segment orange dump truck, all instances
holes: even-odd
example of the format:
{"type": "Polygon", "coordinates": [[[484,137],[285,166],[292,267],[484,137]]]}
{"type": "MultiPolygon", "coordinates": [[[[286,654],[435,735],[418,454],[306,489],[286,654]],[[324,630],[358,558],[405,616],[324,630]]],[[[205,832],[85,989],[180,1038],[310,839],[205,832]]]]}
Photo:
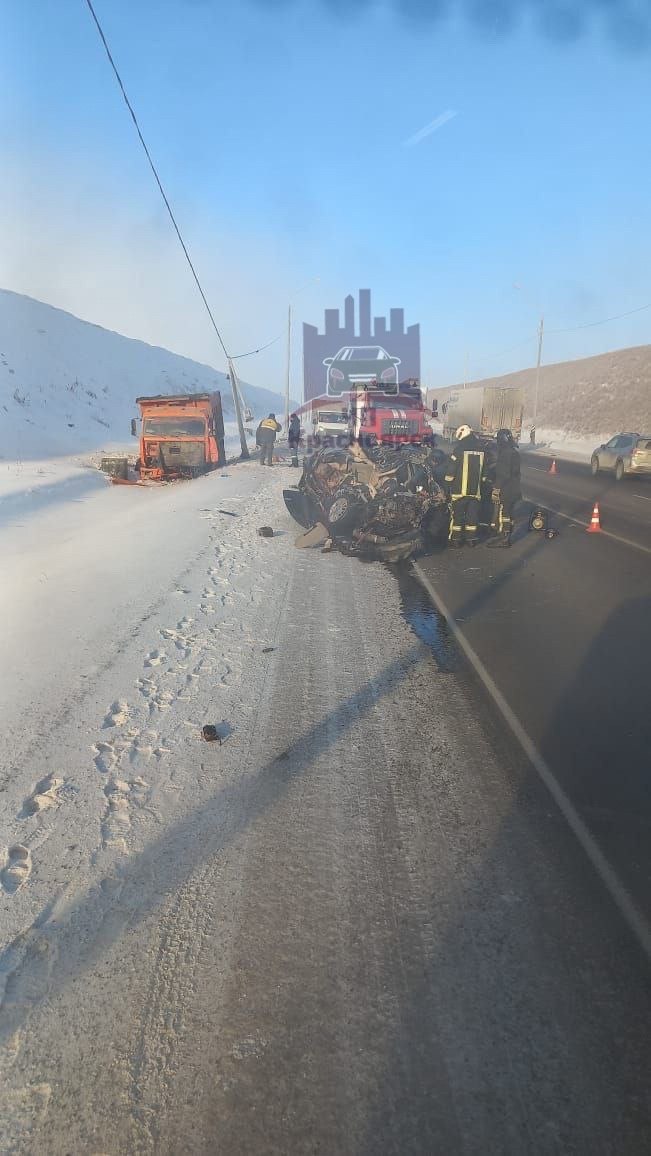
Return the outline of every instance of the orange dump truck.
{"type": "MultiPolygon", "coordinates": [[[[225,464],[224,427],[220,392],[144,397],[136,398],[141,414],[140,453],[136,467],[142,479],[163,480],[185,477],[195,477],[225,464]]],[[[132,433],[137,436],[135,419],[132,423],[132,433]]]]}

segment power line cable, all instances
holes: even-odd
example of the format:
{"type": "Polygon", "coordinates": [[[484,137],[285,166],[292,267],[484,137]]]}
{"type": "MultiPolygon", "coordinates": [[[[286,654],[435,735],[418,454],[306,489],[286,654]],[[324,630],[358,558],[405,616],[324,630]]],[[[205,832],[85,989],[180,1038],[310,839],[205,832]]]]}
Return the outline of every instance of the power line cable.
{"type": "Polygon", "coordinates": [[[537,337],[537,333],[534,333],[525,339],[503,351],[502,350],[500,353],[489,355],[494,358],[500,358],[526,345],[527,345],[537,337]]]}
{"type": "Polygon", "coordinates": [[[230,360],[226,347],[192,261],[164,189],[141,130],[134,110],[130,102],[120,75],[110,50],[103,30],[95,11],[91,0],[85,0],[95,24],[130,115],[173,226],[215,332],[227,361],[230,360]]]}
{"type": "Polygon", "coordinates": [[[547,330],[547,334],[556,334],[574,332],[582,329],[599,326],[610,322],[628,317],[651,308],[651,302],[635,309],[597,321],[586,323],[571,327],[565,328],[551,329],[547,330]]]}
{"type": "Polygon", "coordinates": [[[268,343],[257,349],[238,355],[231,355],[231,361],[249,357],[264,351],[280,340],[281,335],[279,335],[268,343]]]}
{"type": "Polygon", "coordinates": [[[249,458],[242,416],[240,407],[244,400],[241,388],[238,383],[235,368],[229,355],[186,245],[183,238],[166,194],[139,125],[136,115],[127,95],[125,88],[109,47],[103,30],[96,13],[91,0],[85,0],[94,22],[138,136],[181,247],[227,362],[229,372],[227,376],[231,382],[240,439],[242,458],[249,458]]]}
{"type": "MultiPolygon", "coordinates": [[[[617,320],[626,318],[647,310],[651,308],[651,302],[644,305],[617,315],[596,321],[581,324],[576,326],[551,329],[545,329],[546,336],[575,332],[581,330],[588,328],[595,327],[617,320]]],[[[490,359],[496,360],[526,345],[538,335],[534,334],[527,339],[496,354],[491,354],[490,359]]],[[[481,360],[489,360],[486,357],[481,360]]]]}

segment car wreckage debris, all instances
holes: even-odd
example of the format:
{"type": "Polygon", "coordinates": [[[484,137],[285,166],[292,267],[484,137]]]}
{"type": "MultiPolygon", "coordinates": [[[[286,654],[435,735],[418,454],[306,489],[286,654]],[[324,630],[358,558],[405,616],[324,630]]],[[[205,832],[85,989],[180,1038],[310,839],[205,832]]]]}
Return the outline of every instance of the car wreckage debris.
{"type": "Polygon", "coordinates": [[[438,478],[443,458],[441,452],[429,446],[377,447],[362,449],[357,443],[345,448],[323,448],[305,457],[302,475],[297,487],[284,490],[284,500],[291,515],[307,531],[294,542],[299,548],[323,546],[329,541],[342,552],[370,559],[392,562],[411,558],[422,549],[426,540],[439,540],[447,536],[449,521],[448,498],[438,478]]]}
{"type": "Polygon", "coordinates": [[[330,532],[321,522],[317,522],[314,526],[312,526],[296,538],[294,544],[298,548],[310,548],[318,546],[324,546],[330,539],[330,532]]]}
{"type": "Polygon", "coordinates": [[[212,724],[205,724],[202,728],[202,736],[205,741],[210,742],[218,742],[221,746],[223,738],[216,726],[212,724]]]}

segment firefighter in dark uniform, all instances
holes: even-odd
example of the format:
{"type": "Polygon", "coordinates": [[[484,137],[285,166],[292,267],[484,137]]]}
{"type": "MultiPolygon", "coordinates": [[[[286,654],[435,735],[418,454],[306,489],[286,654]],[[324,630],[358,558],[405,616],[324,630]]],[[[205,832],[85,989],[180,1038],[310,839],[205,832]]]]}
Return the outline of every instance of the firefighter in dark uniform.
{"type": "Polygon", "coordinates": [[[494,535],[487,543],[488,547],[510,548],[514,522],[513,518],[515,506],[522,498],[520,474],[520,456],[515,444],[510,430],[501,428],[496,435],[497,455],[493,478],[494,520],[493,525],[494,535]]]}
{"type": "Polygon", "coordinates": [[[456,432],[453,450],[448,460],[445,481],[449,489],[451,504],[451,520],[449,538],[451,545],[459,547],[466,543],[472,546],[476,545],[478,540],[478,526],[482,484],[486,478],[485,455],[481,442],[467,425],[461,425],[456,432]]]}
{"type": "Polygon", "coordinates": [[[483,446],[485,454],[484,467],[484,477],[482,481],[479,521],[480,532],[488,537],[494,525],[495,519],[495,505],[493,497],[494,479],[497,455],[496,443],[491,439],[484,439],[483,446]]]}

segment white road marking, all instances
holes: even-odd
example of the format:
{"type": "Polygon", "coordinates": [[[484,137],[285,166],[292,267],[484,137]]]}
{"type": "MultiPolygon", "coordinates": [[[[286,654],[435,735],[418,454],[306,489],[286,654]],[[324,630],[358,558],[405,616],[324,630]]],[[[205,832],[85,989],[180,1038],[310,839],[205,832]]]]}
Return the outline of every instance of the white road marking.
{"type": "Polygon", "coordinates": [[[647,495],[637,494],[633,494],[632,496],[639,499],[644,500],[651,501],[651,496],[647,495]]]}
{"type": "Polygon", "coordinates": [[[414,563],[414,570],[435,606],[445,618],[454,637],[488,692],[510,730],[527,756],[610,895],[622,916],[647,956],[651,961],[651,927],[634,902],[556,778],[547,762],[539,751],[461,630],[437,591],[425,574],[418,563],[414,563]]]}
{"type": "MultiPolygon", "coordinates": [[[[602,527],[601,534],[619,543],[651,555],[651,548],[642,544],[612,533],[602,527]]],[[[545,502],[545,509],[554,514],[586,529],[589,523],[576,518],[549,506],[545,502]]],[[[524,500],[532,501],[529,498],[524,500]]]]}

